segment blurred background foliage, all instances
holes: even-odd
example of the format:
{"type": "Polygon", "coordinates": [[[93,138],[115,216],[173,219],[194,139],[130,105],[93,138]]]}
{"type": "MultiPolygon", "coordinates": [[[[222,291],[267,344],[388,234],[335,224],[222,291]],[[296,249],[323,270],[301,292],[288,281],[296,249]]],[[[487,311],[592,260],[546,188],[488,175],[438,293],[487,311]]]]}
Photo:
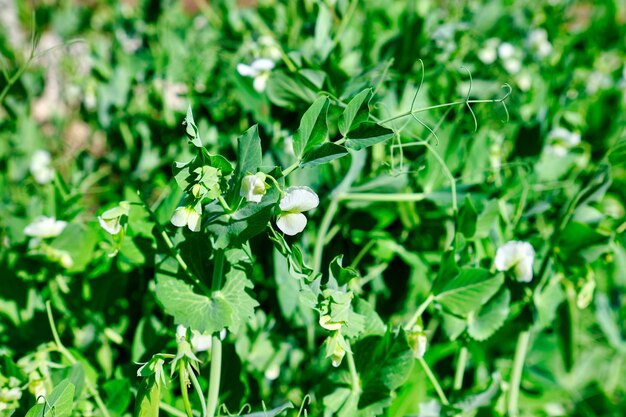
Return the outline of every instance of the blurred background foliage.
{"type": "MultiPolygon", "coordinates": [[[[181,123],[190,105],[207,149],[235,159],[235,138],[258,122],[267,164],[288,166],[295,160],[288,145],[303,113],[322,90],[341,103],[365,87],[376,88],[375,111],[382,120],[410,110],[419,87],[415,107],[427,107],[466,99],[496,99],[506,95],[505,82],[513,89],[505,104],[473,104],[476,122],[465,105],[431,109],[417,120],[401,120],[395,126],[406,143],[430,138],[456,182],[459,206],[476,213],[477,223],[464,252],[467,260],[489,268],[496,247],[510,237],[532,242],[539,255],[541,275],[551,277],[535,298],[537,332],[530,351],[522,385],[521,414],[539,416],[622,416],[626,407],[626,213],[626,3],[619,0],[323,1],[223,0],[25,1],[1,0],[0,20],[0,193],[0,416],[33,405],[36,397],[73,372],[100,388],[113,415],[131,413],[137,366],[153,354],[175,348],[174,326],[155,301],[153,279],[157,241],[146,213],[134,206],[130,213],[128,237],[114,258],[116,243],[99,227],[96,216],[121,200],[138,201],[137,190],[154,206],[160,223],[166,225],[180,198],[172,177],[172,163],[190,156],[181,123]],[[83,366],[57,367],[60,358],[48,348],[52,338],[43,301],[51,299],[60,336],[83,366]],[[42,214],[69,223],[57,238],[34,242],[23,231],[42,214]],[[250,65],[261,57],[276,64],[264,74],[244,76],[237,65],[250,65]]],[[[452,232],[450,182],[437,159],[422,146],[403,147],[395,140],[374,147],[350,192],[423,192],[429,196],[420,202],[376,202],[354,199],[341,205],[324,250],[324,267],[339,253],[357,264],[365,279],[362,291],[386,323],[400,324],[410,317],[427,293],[452,232]]],[[[245,336],[226,342],[222,399],[232,411],[247,403],[274,406],[312,394],[311,415],[324,415],[322,399],[335,385],[317,333],[307,346],[307,316],[294,302],[294,289],[266,237],[253,240],[255,293],[261,305],[245,336]]],[[[452,322],[430,321],[428,361],[446,388],[453,385],[455,356],[463,345],[471,354],[464,386],[453,394],[457,399],[483,392],[470,415],[502,415],[503,407],[489,383],[509,374],[517,332],[529,322],[525,311],[513,316],[487,340],[480,342],[452,322]]],[[[387,415],[430,415],[423,404],[435,397],[421,369],[415,368],[386,411],[387,415]]],[[[297,171],[292,183],[311,185],[327,203],[348,169],[344,160],[328,166],[297,171]]],[[[310,249],[324,209],[315,212],[301,241],[310,249]]],[[[75,415],[89,415],[96,407],[87,391],[80,396],[75,415]]],[[[172,387],[163,400],[181,408],[178,387],[172,387]]],[[[329,119],[338,120],[340,113],[331,109],[329,119]]]]}

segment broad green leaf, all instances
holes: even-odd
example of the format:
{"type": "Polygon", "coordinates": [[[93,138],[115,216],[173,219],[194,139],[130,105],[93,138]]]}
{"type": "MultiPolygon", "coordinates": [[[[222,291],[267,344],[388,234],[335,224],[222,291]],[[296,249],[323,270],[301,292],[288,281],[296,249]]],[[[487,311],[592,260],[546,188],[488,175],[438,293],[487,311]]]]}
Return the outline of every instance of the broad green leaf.
{"type": "Polygon", "coordinates": [[[476,232],[478,215],[476,210],[469,196],[466,196],[463,206],[459,212],[459,226],[458,224],[459,232],[461,233],[467,238],[472,238],[476,232]]]}
{"type": "Polygon", "coordinates": [[[468,326],[468,332],[470,336],[476,340],[480,341],[488,339],[494,333],[503,325],[507,318],[509,313],[510,293],[508,289],[504,289],[483,307],[482,307],[477,316],[472,319],[468,326]]]}
{"type": "Polygon", "coordinates": [[[269,99],[272,103],[279,107],[292,108],[297,104],[302,103],[312,103],[317,97],[317,93],[295,78],[293,74],[278,70],[272,72],[268,80],[266,92],[269,99]]]}
{"type": "Polygon", "coordinates": [[[498,274],[494,276],[487,270],[480,268],[462,268],[458,275],[444,286],[434,292],[435,298],[444,308],[453,313],[459,315],[464,316],[471,312],[476,310],[494,295],[499,289],[503,282],[503,274],[498,274]]]}
{"type": "Polygon", "coordinates": [[[351,149],[358,150],[383,142],[391,138],[394,134],[393,130],[382,126],[372,122],[363,122],[355,129],[350,131],[346,136],[346,147],[351,149]]]}
{"type": "Polygon", "coordinates": [[[338,122],[338,126],[339,130],[344,137],[348,134],[349,131],[355,129],[360,124],[369,118],[369,112],[368,103],[372,92],[371,87],[362,91],[352,98],[352,100],[347,105],[338,122]]]}
{"type": "Polygon", "coordinates": [[[225,277],[225,284],[221,291],[214,292],[211,296],[201,295],[194,292],[191,286],[176,278],[163,274],[158,274],[156,292],[157,298],[163,306],[168,314],[174,316],[175,322],[199,331],[213,333],[227,328],[234,333],[237,333],[241,325],[254,315],[254,308],[259,304],[246,292],[246,288],[253,288],[252,282],[247,279],[244,271],[237,269],[232,269],[225,277]]]}
{"type": "Polygon", "coordinates": [[[300,165],[304,167],[309,166],[313,166],[323,164],[335,159],[337,159],[347,155],[348,151],[345,147],[330,142],[326,142],[307,151],[302,158],[300,165]]]}
{"type": "Polygon", "coordinates": [[[161,391],[160,386],[153,377],[149,378],[146,378],[141,384],[137,394],[135,405],[134,417],[159,417],[159,408],[161,391]]]}
{"type": "Polygon", "coordinates": [[[72,257],[73,265],[67,270],[70,272],[80,272],[84,271],[92,260],[94,253],[96,244],[98,241],[99,231],[94,230],[92,227],[78,224],[69,224],[63,231],[51,244],[53,248],[67,252],[72,257]]]}
{"type": "Polygon", "coordinates": [[[131,386],[128,379],[114,379],[116,380],[107,381],[102,387],[106,395],[105,400],[105,404],[108,410],[116,413],[120,415],[124,414],[131,402],[131,386]]]}
{"type": "Polygon", "coordinates": [[[389,331],[383,336],[370,336],[357,343],[354,347],[354,351],[356,367],[360,377],[362,387],[362,391],[357,408],[362,409],[384,400],[389,400],[391,393],[403,383],[410,373],[414,362],[413,354],[404,331],[400,329],[397,335],[389,331]]]}
{"type": "Polygon", "coordinates": [[[30,409],[26,415],[26,417],[66,417],[71,415],[73,408],[73,400],[75,388],[68,380],[63,380],[54,388],[50,395],[46,397],[46,402],[38,403],[30,409]]]}
{"type": "Polygon", "coordinates": [[[300,125],[293,137],[293,146],[296,156],[300,158],[307,152],[317,146],[321,145],[326,139],[328,135],[328,128],[326,119],[329,103],[328,97],[319,97],[309,108],[304,114],[300,122],[300,125]]]}

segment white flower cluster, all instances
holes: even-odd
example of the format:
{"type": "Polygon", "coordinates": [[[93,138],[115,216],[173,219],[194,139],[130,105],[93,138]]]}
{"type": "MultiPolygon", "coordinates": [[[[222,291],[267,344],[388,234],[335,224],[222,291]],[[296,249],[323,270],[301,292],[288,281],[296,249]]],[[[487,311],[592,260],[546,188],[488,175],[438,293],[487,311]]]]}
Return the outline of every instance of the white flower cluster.
{"type": "Polygon", "coordinates": [[[30,171],[37,183],[42,184],[47,184],[51,182],[54,177],[54,170],[51,165],[51,156],[49,152],[45,150],[38,150],[33,153],[31,158],[30,165],[30,171]]]}
{"type": "Polygon", "coordinates": [[[533,266],[535,251],[530,243],[521,241],[509,241],[497,250],[494,262],[495,267],[499,271],[507,271],[511,270],[518,281],[523,282],[530,282],[533,277],[533,266]]]}
{"type": "Polygon", "coordinates": [[[531,31],[528,36],[528,44],[531,50],[535,53],[538,58],[542,59],[547,57],[551,53],[553,49],[552,45],[548,39],[548,35],[546,30],[542,28],[536,28],[531,31]]]}
{"type": "Polygon", "coordinates": [[[237,65],[237,71],[241,76],[253,78],[253,87],[258,92],[263,92],[266,88],[271,71],[275,65],[274,61],[268,58],[257,58],[249,65],[241,63],[237,65]]]}
{"type": "Polygon", "coordinates": [[[550,154],[558,156],[565,156],[569,150],[577,146],[581,143],[581,137],[580,133],[570,131],[562,127],[555,127],[548,135],[548,146],[547,150],[550,154]]]}

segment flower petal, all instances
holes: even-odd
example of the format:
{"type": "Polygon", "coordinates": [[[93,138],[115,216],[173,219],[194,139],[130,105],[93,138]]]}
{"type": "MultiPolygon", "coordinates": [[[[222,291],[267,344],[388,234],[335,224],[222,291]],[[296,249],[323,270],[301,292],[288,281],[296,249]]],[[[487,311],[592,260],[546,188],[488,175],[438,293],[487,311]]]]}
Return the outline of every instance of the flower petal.
{"type": "Polygon", "coordinates": [[[121,229],[120,217],[110,218],[111,219],[106,219],[101,216],[98,216],[98,220],[102,228],[111,235],[115,235],[119,233],[121,229]]]}
{"type": "Polygon", "coordinates": [[[308,187],[304,186],[297,187],[290,187],[285,190],[285,195],[281,200],[279,205],[282,212],[293,212],[297,213],[311,210],[319,205],[319,199],[316,193],[308,187]]]}
{"type": "Polygon", "coordinates": [[[183,227],[187,225],[187,221],[189,217],[189,212],[187,208],[185,207],[178,207],[175,211],[171,219],[171,223],[177,227],[183,227]]]}
{"type": "Polygon", "coordinates": [[[188,208],[189,212],[187,222],[188,227],[191,231],[195,232],[199,232],[201,227],[201,217],[199,213],[192,208],[188,208]]]}
{"type": "Polygon", "coordinates": [[[300,213],[282,213],[278,218],[276,222],[277,227],[284,233],[287,235],[292,236],[303,231],[307,223],[307,217],[300,213]]]}
{"type": "Polygon", "coordinates": [[[247,77],[253,77],[257,75],[258,71],[252,67],[248,65],[244,64],[238,64],[236,68],[238,73],[242,76],[247,77]]]}
{"type": "Polygon", "coordinates": [[[265,58],[259,58],[252,62],[251,66],[253,70],[257,71],[258,72],[264,72],[272,70],[274,68],[275,64],[271,59],[265,58]]]}
{"type": "Polygon", "coordinates": [[[253,83],[253,87],[256,91],[260,93],[266,90],[267,81],[269,77],[269,73],[264,73],[255,77],[253,83]]]}

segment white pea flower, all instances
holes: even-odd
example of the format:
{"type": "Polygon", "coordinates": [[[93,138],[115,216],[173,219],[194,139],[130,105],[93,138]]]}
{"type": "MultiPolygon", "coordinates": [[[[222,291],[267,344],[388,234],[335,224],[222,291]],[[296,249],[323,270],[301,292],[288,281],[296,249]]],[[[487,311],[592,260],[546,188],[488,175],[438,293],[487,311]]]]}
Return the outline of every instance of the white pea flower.
{"type": "Polygon", "coordinates": [[[498,54],[501,59],[506,60],[513,57],[514,56],[516,51],[514,46],[508,42],[504,42],[499,45],[498,50],[498,54]]]}
{"type": "Polygon", "coordinates": [[[304,186],[292,187],[285,190],[285,194],[279,204],[281,211],[276,222],[279,229],[286,234],[292,236],[303,231],[307,223],[307,218],[301,213],[317,207],[319,203],[319,199],[316,193],[308,187],[304,186]]]}
{"type": "Polygon", "coordinates": [[[536,55],[540,58],[544,58],[548,56],[552,51],[552,45],[548,39],[548,35],[545,29],[541,28],[536,28],[529,33],[528,39],[528,43],[531,49],[534,50],[536,55]]]}
{"type": "Polygon", "coordinates": [[[266,177],[265,173],[260,172],[253,175],[247,175],[243,178],[241,188],[240,195],[246,199],[246,201],[251,202],[257,203],[261,202],[263,196],[268,188],[267,184],[265,183],[266,177]]]}
{"type": "Polygon", "coordinates": [[[201,223],[201,213],[195,208],[191,206],[181,206],[176,209],[171,219],[172,224],[178,227],[183,227],[187,226],[190,230],[196,232],[200,231],[201,223]]]}
{"type": "Polygon", "coordinates": [[[30,167],[30,171],[37,183],[42,184],[47,184],[51,182],[54,177],[54,171],[51,166],[51,156],[49,152],[45,150],[38,150],[34,152],[31,158],[30,167]]]}
{"type": "Polygon", "coordinates": [[[499,44],[499,39],[495,38],[489,38],[485,43],[483,48],[479,50],[478,54],[478,58],[485,64],[489,65],[495,62],[497,58],[497,48],[499,44]]]}
{"type": "Polygon", "coordinates": [[[265,58],[260,58],[253,61],[251,65],[241,64],[237,64],[237,71],[241,76],[254,78],[253,85],[254,89],[258,92],[263,92],[265,89],[271,71],[275,65],[271,59],[265,58]]]}
{"type": "MultiPolygon", "coordinates": [[[[191,329],[191,346],[194,352],[198,352],[207,351],[211,348],[212,342],[212,335],[208,334],[203,334],[196,330],[191,329]]],[[[176,333],[177,342],[180,343],[186,340],[187,328],[182,325],[178,325],[176,333]]]]}
{"type": "Polygon", "coordinates": [[[100,216],[98,216],[98,220],[102,228],[106,231],[112,235],[116,235],[121,232],[122,227],[121,222],[124,216],[128,216],[130,209],[130,203],[123,201],[119,203],[119,205],[106,211],[100,216]]]}
{"type": "Polygon", "coordinates": [[[416,337],[416,344],[414,352],[414,357],[417,358],[423,358],[426,351],[428,341],[426,335],[422,333],[419,333],[416,337]]]}
{"type": "Polygon", "coordinates": [[[530,282],[533,277],[533,264],[535,252],[531,244],[527,242],[517,241],[509,241],[497,250],[494,262],[495,266],[498,271],[507,271],[512,269],[518,281],[523,282],[530,282]]]}
{"type": "Polygon", "coordinates": [[[564,156],[567,154],[568,150],[580,144],[581,140],[581,135],[577,132],[573,132],[561,127],[556,127],[548,134],[549,148],[549,152],[558,156],[564,156]]]}
{"type": "Polygon", "coordinates": [[[502,61],[503,67],[511,74],[515,74],[520,71],[522,66],[522,62],[519,56],[518,50],[511,44],[507,42],[501,43],[498,48],[498,55],[502,61]]]}
{"type": "Polygon", "coordinates": [[[25,227],[24,234],[31,237],[44,238],[51,238],[60,235],[63,230],[67,226],[67,222],[58,220],[50,217],[41,216],[25,227]]]}

